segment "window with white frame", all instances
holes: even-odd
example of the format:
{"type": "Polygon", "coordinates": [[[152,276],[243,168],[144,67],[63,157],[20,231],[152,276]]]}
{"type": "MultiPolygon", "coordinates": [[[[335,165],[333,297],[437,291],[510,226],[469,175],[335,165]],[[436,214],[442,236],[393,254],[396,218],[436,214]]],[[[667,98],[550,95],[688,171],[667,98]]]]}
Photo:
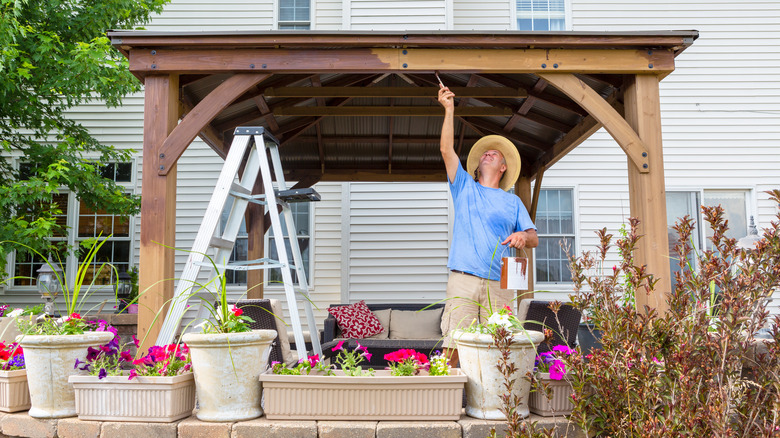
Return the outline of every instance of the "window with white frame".
{"type": "Polygon", "coordinates": [[[310,0],[278,0],[278,30],[309,30],[311,26],[310,12],[311,14],[310,0]]]}
{"type": "Polygon", "coordinates": [[[566,283],[571,282],[571,275],[566,251],[566,247],[573,247],[575,238],[573,198],[573,189],[541,189],[537,208],[536,221],[537,231],[539,238],[539,245],[536,250],[536,281],[542,283],[566,283]]]}
{"type": "MultiPolygon", "coordinates": [[[[289,204],[293,218],[305,271],[307,275],[307,279],[310,285],[312,276],[310,259],[311,255],[310,250],[311,232],[312,226],[311,204],[307,202],[289,204]]],[[[229,262],[248,260],[248,236],[245,221],[242,221],[234,248],[230,258],[229,262]]],[[[278,260],[275,237],[272,229],[266,234],[264,244],[265,256],[273,260],[278,260]]],[[[229,271],[225,274],[227,283],[237,285],[247,283],[246,271],[229,271]]],[[[282,279],[280,269],[266,270],[265,278],[271,287],[281,285],[282,279]]],[[[224,229],[232,202],[230,198],[221,216],[221,229],[224,229]]],[[[289,238],[285,237],[286,250],[292,264],[293,258],[289,238]]],[[[284,217],[280,215],[282,229],[286,231],[286,224],[284,217]]],[[[293,270],[293,281],[297,283],[297,275],[293,270]]]]}
{"type": "MultiPolygon", "coordinates": [[[[100,285],[114,284],[114,270],[108,267],[100,268],[104,263],[110,263],[119,271],[126,271],[130,268],[132,240],[130,220],[99,210],[93,210],[73,192],[63,191],[52,196],[52,205],[59,211],[54,216],[58,224],[71,231],[66,234],[56,233],[52,238],[52,242],[62,242],[60,253],[50,255],[54,263],[61,262],[60,267],[68,277],[72,277],[78,269],[78,265],[87,252],[79,247],[83,241],[99,237],[107,240],[96,255],[92,264],[87,270],[84,283],[100,285]],[[74,257],[68,257],[64,251],[65,246],[79,248],[74,257]]],[[[34,286],[38,268],[45,262],[35,254],[16,253],[13,268],[15,286],[34,286]]],[[[133,163],[111,163],[97,168],[102,176],[111,179],[120,185],[126,187],[129,193],[132,180],[133,163]]],[[[21,171],[24,173],[24,164],[21,171]]]]}
{"type": "MultiPolygon", "coordinates": [[[[701,206],[722,206],[724,210],[724,219],[728,220],[729,229],[726,234],[727,237],[738,239],[747,235],[748,231],[750,204],[750,190],[741,189],[721,190],[702,189],[704,190],[667,191],[666,195],[667,203],[667,215],[670,259],[670,271],[674,280],[674,273],[680,270],[678,259],[673,249],[677,242],[678,236],[673,227],[679,219],[687,215],[692,218],[694,226],[691,243],[695,250],[712,249],[712,242],[708,240],[712,235],[712,231],[704,220],[701,210],[701,206]]],[[[692,254],[687,263],[693,269],[697,269],[695,258],[692,254]]]]}
{"type": "Polygon", "coordinates": [[[566,0],[516,0],[517,29],[525,31],[562,31],[566,29],[566,0]]]}

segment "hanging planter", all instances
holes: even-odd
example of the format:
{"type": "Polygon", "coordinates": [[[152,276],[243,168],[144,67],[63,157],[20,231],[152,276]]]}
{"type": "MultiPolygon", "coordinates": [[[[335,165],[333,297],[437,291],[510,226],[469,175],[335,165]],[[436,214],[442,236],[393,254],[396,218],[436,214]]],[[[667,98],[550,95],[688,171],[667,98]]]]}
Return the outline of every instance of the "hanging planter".
{"type": "Polygon", "coordinates": [[[100,379],[96,376],[71,376],[68,381],[73,384],[77,411],[79,419],[84,420],[141,422],[172,422],[190,416],[195,406],[195,382],[192,372],[175,376],[136,376],[132,380],[125,376],[110,376],[100,379]]]}
{"type": "Polygon", "coordinates": [[[427,375],[407,376],[391,376],[389,370],[376,371],[374,376],[345,376],[342,371],[336,371],[334,376],[318,375],[278,375],[268,371],[259,377],[263,385],[266,417],[271,420],[283,419],[300,420],[398,420],[405,421],[428,420],[459,420],[462,409],[462,396],[467,377],[458,369],[452,369],[449,376],[431,376],[427,375]]]}
{"type": "Polygon", "coordinates": [[[566,380],[554,380],[550,378],[550,373],[537,373],[536,377],[540,382],[540,389],[530,394],[529,405],[529,411],[541,416],[568,415],[573,411],[573,403],[571,397],[573,390],[571,383],[566,380]],[[542,384],[547,384],[552,392],[552,398],[548,398],[544,391],[541,388],[542,384]]]}
{"type": "Polygon", "coordinates": [[[8,371],[0,370],[0,411],[5,412],[15,412],[28,410],[31,405],[30,396],[27,379],[27,371],[23,369],[18,370],[12,370],[8,371]]]}

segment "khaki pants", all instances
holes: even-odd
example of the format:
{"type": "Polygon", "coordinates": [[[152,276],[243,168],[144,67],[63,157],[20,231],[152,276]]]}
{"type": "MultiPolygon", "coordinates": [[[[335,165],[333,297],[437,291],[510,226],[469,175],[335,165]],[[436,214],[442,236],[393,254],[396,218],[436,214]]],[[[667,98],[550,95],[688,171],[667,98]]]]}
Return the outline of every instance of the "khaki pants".
{"type": "Polygon", "coordinates": [[[474,321],[485,323],[492,312],[496,312],[504,306],[509,305],[514,310],[514,301],[516,294],[514,290],[501,289],[499,281],[489,280],[458,272],[450,272],[447,288],[447,299],[443,313],[441,327],[444,338],[443,343],[443,348],[454,348],[450,334],[454,329],[467,327],[474,321]]]}

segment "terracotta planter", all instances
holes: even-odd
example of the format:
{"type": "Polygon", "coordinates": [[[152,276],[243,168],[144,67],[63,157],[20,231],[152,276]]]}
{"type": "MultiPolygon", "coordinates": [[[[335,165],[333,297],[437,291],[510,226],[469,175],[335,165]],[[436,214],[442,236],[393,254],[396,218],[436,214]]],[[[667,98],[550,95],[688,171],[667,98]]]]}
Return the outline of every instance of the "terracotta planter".
{"type": "Polygon", "coordinates": [[[571,383],[566,380],[555,380],[551,379],[549,373],[537,373],[537,378],[543,383],[548,384],[552,392],[552,398],[548,399],[546,394],[540,389],[530,394],[529,405],[530,411],[541,416],[568,415],[572,412],[573,407],[573,403],[570,396],[573,392],[571,383]]]}
{"type": "MultiPolygon", "coordinates": [[[[470,333],[459,330],[455,330],[452,336],[457,345],[461,369],[469,377],[466,386],[466,414],[475,418],[491,420],[502,420],[506,419],[500,408],[502,404],[500,396],[504,391],[503,385],[504,379],[496,366],[500,358],[500,353],[493,343],[492,336],[487,334],[470,333]]],[[[510,354],[510,360],[517,366],[517,371],[512,377],[517,381],[513,388],[513,394],[520,396],[523,403],[515,409],[523,417],[528,417],[529,409],[527,403],[530,390],[530,382],[525,379],[526,374],[532,370],[536,353],[535,346],[544,340],[544,336],[540,331],[517,332],[513,337],[514,341],[510,354]]]]}
{"type": "Polygon", "coordinates": [[[198,334],[190,333],[183,335],[182,340],[190,349],[197,392],[198,408],[196,415],[200,421],[222,422],[247,420],[258,417],[263,413],[260,405],[261,397],[260,375],[266,368],[268,356],[265,352],[277,335],[275,330],[257,330],[252,332],[224,334],[198,334]]]}
{"type": "Polygon", "coordinates": [[[193,373],[169,377],[149,376],[138,376],[131,380],[126,376],[110,376],[99,380],[97,376],[72,376],[68,379],[73,385],[76,397],[76,407],[79,419],[84,420],[139,422],[172,422],[190,416],[195,406],[195,385],[193,373]]]}
{"type": "Polygon", "coordinates": [[[29,409],[31,405],[27,379],[27,371],[23,369],[19,370],[6,371],[0,370],[0,411],[5,412],[14,412],[23,411],[29,409]]]}
{"type": "Polygon", "coordinates": [[[68,381],[69,376],[87,373],[74,367],[76,360],[85,361],[88,347],[104,345],[115,336],[109,332],[89,332],[81,335],[30,335],[18,336],[17,341],[24,347],[25,360],[32,406],[29,411],[29,415],[36,418],[58,418],[76,416],[75,395],[72,385],[68,381]]]}
{"type": "Polygon", "coordinates": [[[342,371],[336,371],[336,376],[314,375],[274,375],[270,370],[259,377],[263,385],[265,414],[268,419],[331,420],[458,420],[461,414],[463,390],[467,377],[458,369],[453,369],[450,376],[391,376],[389,370],[377,371],[375,376],[363,376],[357,377],[345,376],[342,371]]]}

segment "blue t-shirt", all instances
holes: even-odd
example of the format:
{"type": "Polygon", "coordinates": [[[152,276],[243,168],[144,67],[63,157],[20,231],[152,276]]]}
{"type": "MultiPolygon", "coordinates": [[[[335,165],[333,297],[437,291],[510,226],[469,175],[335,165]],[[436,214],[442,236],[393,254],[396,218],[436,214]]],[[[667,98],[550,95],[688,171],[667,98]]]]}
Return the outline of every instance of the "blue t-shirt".
{"type": "Polygon", "coordinates": [[[475,182],[459,164],[455,179],[450,186],[454,207],[454,215],[453,235],[448,264],[449,270],[456,270],[493,280],[499,280],[501,271],[501,256],[508,256],[507,246],[500,244],[512,233],[529,229],[536,229],[525,207],[518,197],[498,188],[489,188],[475,182]]]}

